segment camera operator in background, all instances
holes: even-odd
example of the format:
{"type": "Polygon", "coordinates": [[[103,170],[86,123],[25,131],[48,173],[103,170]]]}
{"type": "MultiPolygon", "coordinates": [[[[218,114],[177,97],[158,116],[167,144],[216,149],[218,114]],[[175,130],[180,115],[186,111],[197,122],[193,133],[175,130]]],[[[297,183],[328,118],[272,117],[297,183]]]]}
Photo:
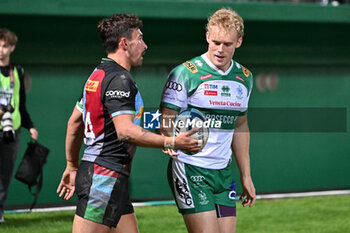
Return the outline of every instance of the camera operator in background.
{"type": "Polygon", "coordinates": [[[0,31],[0,93],[0,224],[4,222],[4,206],[16,159],[20,143],[19,142],[19,136],[21,125],[29,130],[32,139],[36,140],[38,136],[38,132],[34,127],[25,105],[25,99],[24,72],[21,66],[12,64],[10,61],[10,55],[15,49],[17,41],[17,36],[10,30],[2,28],[0,31]]]}

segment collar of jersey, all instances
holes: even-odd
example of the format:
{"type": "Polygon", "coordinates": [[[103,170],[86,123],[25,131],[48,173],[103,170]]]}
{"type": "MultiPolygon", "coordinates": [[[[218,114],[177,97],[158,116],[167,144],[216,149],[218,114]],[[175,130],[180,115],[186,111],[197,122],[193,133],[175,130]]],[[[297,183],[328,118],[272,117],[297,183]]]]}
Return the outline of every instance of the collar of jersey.
{"type": "Polygon", "coordinates": [[[102,58],[102,60],[107,61],[115,61],[113,59],[107,58],[102,58]]]}
{"type": "Polygon", "coordinates": [[[224,72],[216,67],[207,57],[205,54],[202,54],[201,56],[202,58],[208,65],[209,66],[221,75],[228,75],[232,69],[233,67],[233,63],[234,63],[232,59],[231,60],[231,64],[227,71],[225,72],[224,72]]]}

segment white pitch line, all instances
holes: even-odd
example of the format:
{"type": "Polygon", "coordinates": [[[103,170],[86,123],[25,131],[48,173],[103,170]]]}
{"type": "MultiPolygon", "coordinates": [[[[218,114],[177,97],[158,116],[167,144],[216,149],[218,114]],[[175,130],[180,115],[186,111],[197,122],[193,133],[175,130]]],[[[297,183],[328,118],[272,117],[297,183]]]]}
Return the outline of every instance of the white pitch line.
{"type": "Polygon", "coordinates": [[[45,208],[41,208],[33,209],[32,212],[51,212],[62,211],[66,211],[75,210],[76,208],[76,206],[67,206],[63,207],[59,207],[45,208]]]}
{"type": "MultiPolygon", "coordinates": [[[[334,195],[343,195],[350,194],[350,190],[331,190],[329,191],[320,191],[308,192],[290,193],[268,194],[257,195],[257,199],[263,200],[264,199],[275,199],[290,198],[311,197],[321,196],[334,195]]],[[[66,211],[75,210],[77,206],[64,206],[66,207],[62,207],[40,208],[35,208],[31,211],[33,212],[49,212],[66,211]]],[[[155,204],[149,204],[151,203],[155,203],[151,201],[152,202],[137,202],[133,203],[134,208],[135,207],[150,206],[155,206],[155,204]]],[[[29,209],[21,209],[17,210],[12,210],[6,211],[4,212],[11,213],[25,213],[30,212],[29,209]]],[[[156,201],[157,205],[171,204],[175,204],[175,202],[173,201],[156,201]]]]}
{"type": "Polygon", "coordinates": [[[308,197],[322,196],[333,195],[343,195],[350,194],[350,190],[331,190],[329,191],[320,191],[308,192],[290,193],[271,194],[257,195],[257,199],[274,199],[289,198],[308,197]]]}

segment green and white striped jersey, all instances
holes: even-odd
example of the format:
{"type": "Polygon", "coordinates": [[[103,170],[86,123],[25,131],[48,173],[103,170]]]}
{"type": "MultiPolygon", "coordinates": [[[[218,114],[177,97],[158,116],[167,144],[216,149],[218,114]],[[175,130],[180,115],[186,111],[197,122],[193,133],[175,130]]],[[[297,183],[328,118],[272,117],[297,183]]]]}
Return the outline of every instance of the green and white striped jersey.
{"type": "Polygon", "coordinates": [[[209,138],[205,146],[202,151],[194,155],[189,155],[185,154],[180,151],[180,155],[175,158],[182,162],[200,167],[211,169],[221,169],[227,166],[232,157],[231,144],[237,117],[247,114],[248,103],[252,88],[253,82],[252,75],[249,70],[238,63],[232,60],[231,65],[226,72],[220,70],[203,54],[188,61],[174,68],[170,73],[162,95],[161,106],[180,112],[190,107],[196,108],[204,114],[206,119],[211,121],[220,122],[220,124],[211,124],[209,131],[209,138]]]}

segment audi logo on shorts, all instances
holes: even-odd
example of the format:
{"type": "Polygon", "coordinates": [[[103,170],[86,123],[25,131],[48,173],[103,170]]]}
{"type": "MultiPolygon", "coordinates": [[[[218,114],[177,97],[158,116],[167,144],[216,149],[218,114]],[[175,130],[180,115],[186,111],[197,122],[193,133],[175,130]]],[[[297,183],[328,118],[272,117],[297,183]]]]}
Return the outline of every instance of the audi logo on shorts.
{"type": "Polygon", "coordinates": [[[183,88],[181,84],[173,81],[168,81],[166,84],[166,88],[174,90],[179,92],[183,90],[183,88]]]}

